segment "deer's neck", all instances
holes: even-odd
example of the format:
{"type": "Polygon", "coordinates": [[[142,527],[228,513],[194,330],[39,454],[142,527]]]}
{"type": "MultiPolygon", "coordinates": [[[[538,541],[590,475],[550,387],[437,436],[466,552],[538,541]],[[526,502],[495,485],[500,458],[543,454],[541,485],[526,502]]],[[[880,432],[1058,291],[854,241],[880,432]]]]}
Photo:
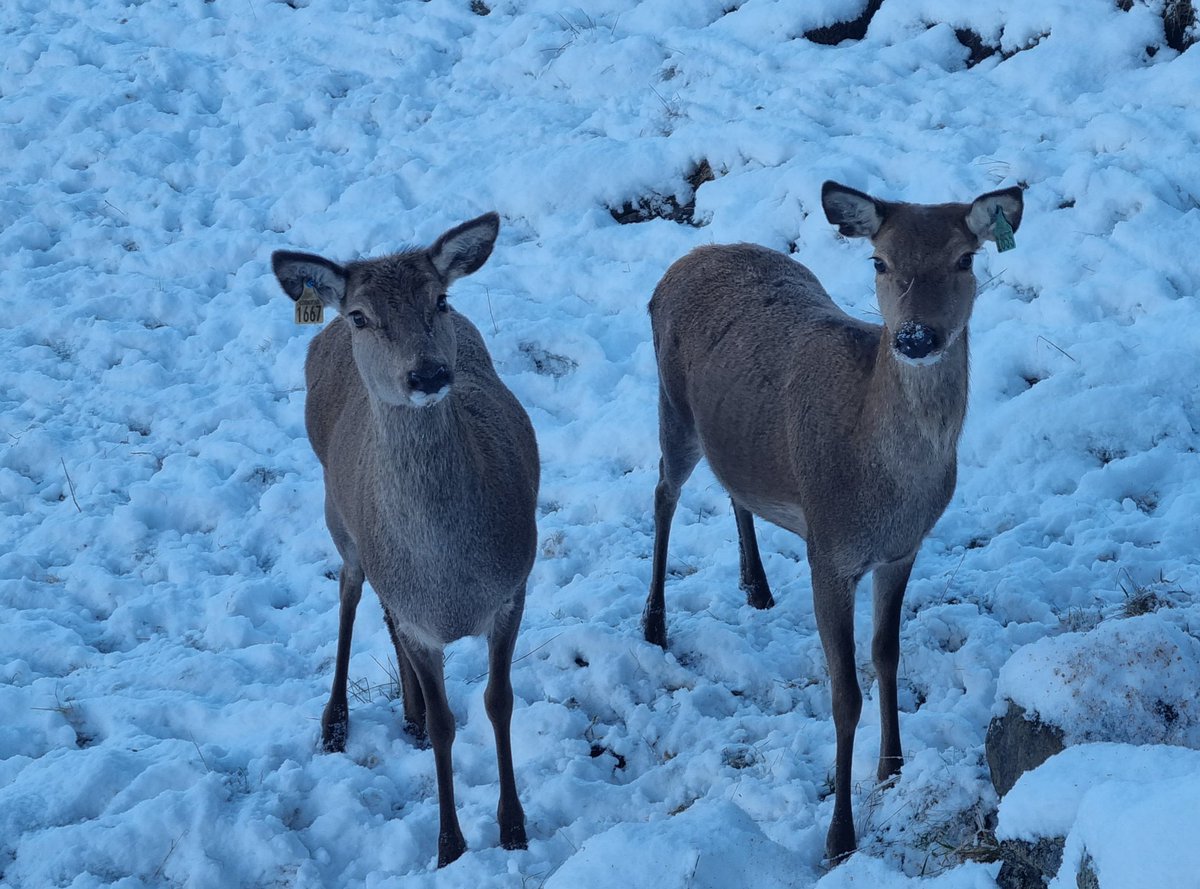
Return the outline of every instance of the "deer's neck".
{"type": "Polygon", "coordinates": [[[429,491],[438,502],[457,496],[461,488],[471,488],[472,470],[467,430],[461,420],[456,400],[452,394],[434,406],[422,408],[400,407],[373,402],[371,406],[375,430],[376,443],[372,457],[374,463],[371,474],[376,477],[385,496],[413,503],[417,491],[429,491]]]}
{"type": "Polygon", "coordinates": [[[864,406],[865,431],[874,441],[877,451],[885,455],[892,454],[909,461],[924,458],[936,463],[953,462],[965,415],[968,386],[968,336],[965,330],[934,364],[922,366],[908,364],[896,356],[890,347],[891,333],[884,328],[864,406]]]}

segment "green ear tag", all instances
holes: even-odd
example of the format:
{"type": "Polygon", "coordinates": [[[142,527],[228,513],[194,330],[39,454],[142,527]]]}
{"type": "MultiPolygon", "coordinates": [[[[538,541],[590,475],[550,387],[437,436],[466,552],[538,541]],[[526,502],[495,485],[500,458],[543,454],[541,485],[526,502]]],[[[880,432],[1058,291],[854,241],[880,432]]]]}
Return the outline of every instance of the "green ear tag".
{"type": "Polygon", "coordinates": [[[300,296],[295,303],[295,324],[323,324],[323,313],[324,307],[318,295],[315,282],[310,279],[305,281],[304,287],[300,296]]]}
{"type": "Polygon", "coordinates": [[[999,206],[997,206],[993,217],[993,230],[998,252],[1004,252],[1015,248],[1015,238],[1013,229],[999,206]]]}

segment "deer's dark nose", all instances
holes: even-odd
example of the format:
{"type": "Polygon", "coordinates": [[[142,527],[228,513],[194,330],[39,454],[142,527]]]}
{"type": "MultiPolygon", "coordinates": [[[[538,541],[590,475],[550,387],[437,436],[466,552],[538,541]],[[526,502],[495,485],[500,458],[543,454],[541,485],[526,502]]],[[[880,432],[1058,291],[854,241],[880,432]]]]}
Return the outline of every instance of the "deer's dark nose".
{"type": "Polygon", "coordinates": [[[436,394],[451,384],[453,380],[453,373],[444,365],[436,365],[428,364],[410,372],[408,376],[408,384],[413,391],[429,395],[436,394]]]}
{"type": "Polygon", "coordinates": [[[896,351],[906,358],[917,360],[925,358],[939,349],[941,344],[938,334],[929,326],[916,322],[907,322],[901,326],[894,339],[894,347],[896,351]]]}

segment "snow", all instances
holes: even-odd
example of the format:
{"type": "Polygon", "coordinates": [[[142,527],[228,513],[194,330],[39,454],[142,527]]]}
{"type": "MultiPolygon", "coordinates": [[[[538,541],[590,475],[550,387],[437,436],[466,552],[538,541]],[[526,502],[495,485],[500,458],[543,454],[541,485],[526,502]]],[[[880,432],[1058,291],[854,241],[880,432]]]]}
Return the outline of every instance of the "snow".
{"type": "Polygon", "coordinates": [[[1105,889],[1133,889],[1145,886],[1200,886],[1200,850],[1194,842],[1194,831],[1200,812],[1200,751],[1172,746],[1111,743],[1086,743],[1068,748],[1021,777],[999,805],[998,839],[1066,838],[1062,867],[1049,889],[1076,887],[1076,875],[1085,859],[1105,889]]]}
{"type": "Polygon", "coordinates": [[[1195,694],[1200,685],[1200,640],[1157,613],[1104,623],[1089,632],[1043,638],[1018,650],[1000,670],[998,696],[1018,704],[1030,715],[1062,730],[1066,744],[1100,740],[1140,744],[1176,744],[1200,749],[1200,703],[1195,694]]]}
{"type": "Polygon", "coordinates": [[[645,885],[718,889],[734,885],[751,885],[780,889],[812,882],[815,876],[802,856],[768,839],[743,810],[729,801],[701,802],[660,824],[634,821],[619,824],[588,839],[577,853],[544,884],[549,889],[563,889],[596,884],[599,878],[607,885],[645,885]]]}
{"type": "MultiPolygon", "coordinates": [[[[737,873],[760,885],[987,887],[996,869],[955,855],[996,810],[982,746],[998,697],[1064,700],[1036,671],[1078,656],[1078,632],[1099,627],[1121,659],[1092,661],[1106,682],[1159,680],[1179,707],[1195,664],[1129,657],[1152,635],[1194,658],[1200,545],[1200,309],[1200,175],[1199,54],[1167,49],[1154,4],[1048,0],[1035,4],[887,0],[863,41],[819,47],[799,35],[856,13],[850,0],[721,2],[496,0],[482,17],[465,1],[9,1],[0,18],[0,632],[0,886],[505,886],[633,884],[717,885],[737,873]],[[902,622],[900,709],[907,764],[894,788],[873,787],[879,728],[869,655],[870,597],[860,590],[856,629],[866,702],[853,758],[860,853],[829,873],[822,868],[834,745],[824,659],[815,628],[802,540],[760,523],[760,546],[778,606],[757,613],[737,589],[737,537],[727,498],[703,465],[685,488],[671,538],[667,653],[642,643],[638,621],[648,582],[657,461],[656,376],[645,303],[666,266],[697,244],[746,240],[797,253],[850,313],[873,317],[870,249],[837,236],[818,206],[825,178],[893,200],[962,201],[1017,182],[1028,186],[1016,251],[980,253],[972,339],[972,390],[955,498],[917,558],[902,622]],[[319,754],[319,724],[335,653],[337,556],[323,524],[321,474],[303,433],[303,358],[314,328],[298,326],[268,267],[272,249],[305,250],[344,260],[428,242],[453,225],[495,208],[503,220],[494,256],[450,296],[482,331],[502,376],[531,414],[541,447],[540,543],[514,668],[514,754],[531,847],[515,854],[498,848],[494,747],[481,696],[487,654],[480,639],[447,650],[447,687],[458,721],[455,790],[469,853],[437,873],[433,757],[403,734],[400,703],[387,697],[389,638],[372,595],[361,605],[350,672],[357,688],[346,755],[319,754]],[[687,201],[701,159],[717,176],[695,190],[697,228],[664,220],[618,226],[609,211],[651,196],[687,201]],[[1003,51],[970,68],[954,28],[969,28],[1003,51]],[[1136,623],[1124,616],[1135,590],[1153,591],[1164,607],[1136,623]]],[[[1129,813],[1127,836],[1169,832],[1187,797],[1149,781],[1104,783],[1083,798],[1072,826],[1092,855],[1106,816],[1129,813]]],[[[1122,841],[1096,862],[1118,875],[1144,859],[1122,841]]],[[[1171,854],[1156,885],[1187,885],[1195,862],[1171,854]]]]}

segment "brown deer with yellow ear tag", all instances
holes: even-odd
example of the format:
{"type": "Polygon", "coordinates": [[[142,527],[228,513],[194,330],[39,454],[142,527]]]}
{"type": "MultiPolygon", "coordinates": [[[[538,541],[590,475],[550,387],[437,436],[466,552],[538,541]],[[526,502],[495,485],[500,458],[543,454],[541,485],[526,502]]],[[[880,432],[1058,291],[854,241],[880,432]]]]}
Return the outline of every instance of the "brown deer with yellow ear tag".
{"type": "Polygon", "coordinates": [[[272,264],[280,285],[294,301],[311,292],[338,316],[312,340],[306,364],[308,437],[325,471],[325,521],[343,561],[339,584],[341,610],[332,691],[322,719],[322,739],[326,752],[344,751],[348,732],[347,675],[354,618],[365,578],[379,596],[395,648],[409,730],[431,742],[436,768],[440,818],[438,865],[444,867],[467,848],[456,816],[451,751],[456,729],[443,681],[443,648],[467,634],[488,637],[489,679],[483,699],[495,733],[500,789],[498,812],[500,842],[507,849],[526,848],[525,818],[515,785],[510,736],[513,702],[510,669],[536,543],[535,509],[539,482],[539,459],[532,426],[524,410],[498,377],[477,328],[448,304],[447,290],[454,281],[479,269],[491,254],[500,218],[491,212],[447,231],[431,247],[342,265],[312,254],[276,252],[272,264]]]}

